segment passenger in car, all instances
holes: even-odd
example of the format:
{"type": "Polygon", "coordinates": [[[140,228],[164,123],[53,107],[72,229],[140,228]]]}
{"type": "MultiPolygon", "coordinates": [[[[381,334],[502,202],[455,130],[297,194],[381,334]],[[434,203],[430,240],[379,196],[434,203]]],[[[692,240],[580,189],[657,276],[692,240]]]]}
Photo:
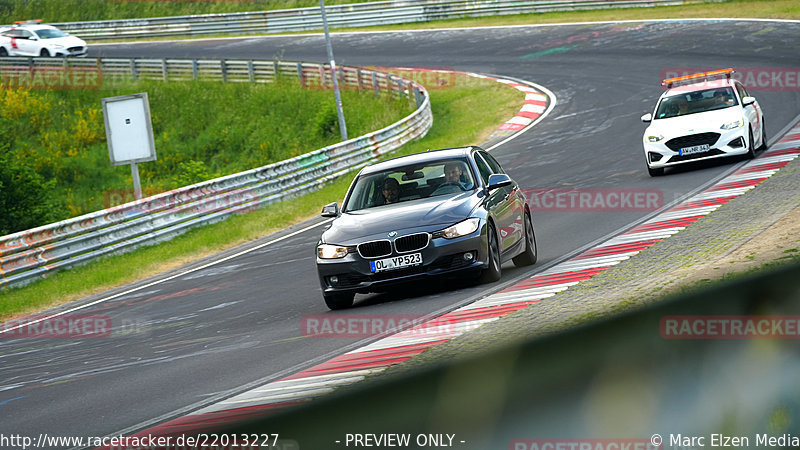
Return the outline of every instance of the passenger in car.
{"type": "Polygon", "coordinates": [[[384,182],[382,189],[383,194],[385,203],[386,204],[396,203],[399,199],[399,195],[400,191],[399,187],[399,183],[396,179],[392,178],[387,178],[384,182]]]}

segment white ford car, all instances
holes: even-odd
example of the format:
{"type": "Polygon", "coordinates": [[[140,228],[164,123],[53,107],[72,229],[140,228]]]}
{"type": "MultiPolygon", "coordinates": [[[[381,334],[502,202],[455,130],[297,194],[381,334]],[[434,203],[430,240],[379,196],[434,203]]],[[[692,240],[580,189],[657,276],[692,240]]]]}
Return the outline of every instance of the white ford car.
{"type": "Polygon", "coordinates": [[[643,145],[648,171],[651,176],[658,176],[664,173],[665,168],[688,162],[739,155],[755,156],[756,149],[766,148],[767,143],[762,109],[755,98],[749,95],[739,81],[732,79],[733,69],[725,69],[663,80],[667,90],[661,95],[653,113],[644,114],[640,120],[650,124],[643,134],[643,145]]]}
{"type": "Polygon", "coordinates": [[[87,45],[82,39],[68,34],[52,26],[40,24],[36,22],[15,23],[12,27],[0,27],[0,57],[11,56],[56,57],[75,56],[87,56],[87,45]]]}

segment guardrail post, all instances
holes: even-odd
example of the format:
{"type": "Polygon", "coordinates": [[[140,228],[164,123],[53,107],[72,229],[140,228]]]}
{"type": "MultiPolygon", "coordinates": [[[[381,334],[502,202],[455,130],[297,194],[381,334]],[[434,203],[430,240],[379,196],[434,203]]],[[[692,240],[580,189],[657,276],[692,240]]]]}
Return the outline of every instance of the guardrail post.
{"type": "Polygon", "coordinates": [[[297,65],[297,71],[299,80],[302,87],[305,87],[306,84],[305,79],[302,63],[298,62],[297,65]]]}
{"type": "Polygon", "coordinates": [[[356,71],[357,83],[357,87],[358,91],[361,91],[362,89],[362,72],[360,68],[357,68],[356,71]]]}
{"type": "Polygon", "coordinates": [[[414,92],[414,96],[416,103],[417,108],[419,108],[424,100],[424,97],[420,90],[415,85],[413,92],[414,92]]]}
{"type": "Polygon", "coordinates": [[[29,69],[32,69],[34,65],[34,62],[33,57],[28,57],[28,65],[29,69]]]}
{"type": "Polygon", "coordinates": [[[324,89],[326,86],[326,72],[323,66],[324,65],[320,65],[319,64],[318,69],[320,80],[320,86],[324,89]]]}
{"type": "Polygon", "coordinates": [[[164,82],[168,81],[168,72],[166,58],[162,58],[162,77],[164,82]]]}
{"type": "Polygon", "coordinates": [[[248,60],[247,67],[248,65],[248,69],[249,81],[252,83],[256,82],[255,81],[255,77],[253,61],[252,60],[248,60]]]}
{"type": "Polygon", "coordinates": [[[131,78],[134,83],[137,79],[137,76],[136,59],[131,57],[130,62],[130,66],[131,78]]]}
{"type": "Polygon", "coordinates": [[[279,76],[280,70],[278,61],[273,61],[273,77],[274,81],[277,81],[277,79],[279,76]]]}
{"type": "Polygon", "coordinates": [[[198,63],[197,59],[193,59],[192,62],[192,70],[193,80],[198,80],[198,63]]]}
{"type": "Polygon", "coordinates": [[[372,70],[371,74],[373,89],[376,97],[380,96],[380,87],[378,82],[376,73],[372,70]]]}
{"type": "Polygon", "coordinates": [[[62,63],[64,68],[68,68],[69,67],[69,63],[67,57],[65,56],[64,55],[62,63]]]}
{"type": "Polygon", "coordinates": [[[224,59],[220,60],[220,63],[222,78],[223,83],[228,81],[227,80],[227,68],[226,61],[227,60],[224,59]]]}

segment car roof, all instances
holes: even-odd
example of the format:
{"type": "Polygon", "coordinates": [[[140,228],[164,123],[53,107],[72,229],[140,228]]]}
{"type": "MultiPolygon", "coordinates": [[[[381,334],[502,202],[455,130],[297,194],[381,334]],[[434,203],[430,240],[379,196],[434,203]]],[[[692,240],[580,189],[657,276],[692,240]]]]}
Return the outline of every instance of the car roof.
{"type": "Polygon", "coordinates": [[[50,25],[35,23],[23,23],[16,25],[10,26],[9,28],[13,29],[17,28],[21,28],[29,30],[34,31],[45,29],[58,29],[55,27],[50,25]]]}
{"type": "Polygon", "coordinates": [[[730,79],[717,79],[719,80],[703,81],[677,86],[669,89],[663,93],[661,97],[667,97],[678,94],[725,87],[734,87],[734,80],[730,79]]]}
{"type": "Polygon", "coordinates": [[[433,150],[394,158],[367,166],[362,170],[361,174],[366,174],[378,172],[410,164],[423,163],[450,158],[462,158],[468,155],[474,149],[481,150],[476,146],[461,147],[433,150]]]}

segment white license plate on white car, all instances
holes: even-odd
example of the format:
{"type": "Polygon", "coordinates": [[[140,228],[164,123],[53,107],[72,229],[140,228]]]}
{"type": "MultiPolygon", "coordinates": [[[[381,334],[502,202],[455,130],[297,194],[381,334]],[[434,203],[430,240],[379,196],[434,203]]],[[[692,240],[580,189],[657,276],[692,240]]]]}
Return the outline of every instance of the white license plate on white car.
{"type": "Polygon", "coordinates": [[[680,155],[686,155],[706,152],[710,149],[710,145],[706,144],[702,144],[704,145],[699,145],[681,148],[679,152],[680,155]]]}
{"type": "Polygon", "coordinates": [[[416,253],[412,254],[404,255],[372,261],[370,261],[371,271],[374,273],[390,270],[419,265],[423,262],[421,253],[416,253]]]}

